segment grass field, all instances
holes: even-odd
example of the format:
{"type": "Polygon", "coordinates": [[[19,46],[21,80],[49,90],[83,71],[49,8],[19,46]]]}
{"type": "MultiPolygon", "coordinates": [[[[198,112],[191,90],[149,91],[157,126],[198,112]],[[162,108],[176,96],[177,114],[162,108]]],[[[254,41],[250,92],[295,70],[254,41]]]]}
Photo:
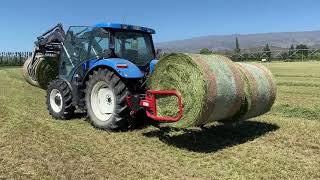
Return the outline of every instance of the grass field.
{"type": "Polygon", "coordinates": [[[45,102],[45,92],[29,85],[24,81],[18,68],[0,68],[0,178],[31,178],[44,179],[61,178],[66,179],[103,178],[120,179],[118,177],[134,179],[142,178],[181,179],[279,179],[320,179],[320,62],[305,63],[273,63],[265,64],[274,73],[278,86],[278,94],[276,102],[271,112],[263,116],[231,126],[226,126],[219,124],[213,124],[200,131],[196,129],[185,131],[166,128],[160,130],[151,126],[128,132],[111,133],[94,129],[84,118],[67,121],[59,121],[51,119],[47,112],[45,102]]]}

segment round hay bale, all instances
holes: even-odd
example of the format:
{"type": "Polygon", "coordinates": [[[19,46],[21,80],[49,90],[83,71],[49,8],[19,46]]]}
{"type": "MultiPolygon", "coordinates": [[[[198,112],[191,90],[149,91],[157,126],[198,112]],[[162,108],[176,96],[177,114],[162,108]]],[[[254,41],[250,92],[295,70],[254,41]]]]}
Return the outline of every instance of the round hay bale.
{"type": "Polygon", "coordinates": [[[26,81],[30,84],[34,86],[39,87],[39,83],[35,80],[36,79],[32,77],[29,70],[29,67],[32,62],[32,57],[29,57],[24,63],[22,70],[23,75],[26,81]]]}
{"type": "Polygon", "coordinates": [[[244,82],[245,90],[245,99],[247,106],[243,106],[241,111],[243,112],[239,118],[240,119],[247,119],[259,116],[269,111],[274,103],[276,96],[276,85],[273,77],[271,72],[267,68],[260,64],[259,64],[236,63],[241,72],[241,77],[245,83],[244,82]]]}
{"type": "Polygon", "coordinates": [[[59,64],[58,61],[58,57],[51,57],[44,56],[40,56],[36,57],[38,61],[37,62],[37,63],[33,66],[36,78],[39,84],[39,87],[43,89],[46,89],[49,82],[56,78],[58,75],[58,68],[59,64]]]}
{"type": "MultiPolygon", "coordinates": [[[[181,93],[184,111],[184,115],[180,121],[171,125],[184,128],[195,126],[200,126],[214,121],[225,120],[232,118],[237,114],[244,101],[244,97],[243,82],[240,75],[240,72],[234,63],[227,58],[219,55],[202,55],[180,54],[170,54],[161,58],[156,67],[148,82],[149,89],[161,90],[168,89],[176,89],[181,93]]],[[[178,110],[175,97],[157,97],[157,101],[158,115],[165,116],[172,116],[176,115],[178,110]]]]}

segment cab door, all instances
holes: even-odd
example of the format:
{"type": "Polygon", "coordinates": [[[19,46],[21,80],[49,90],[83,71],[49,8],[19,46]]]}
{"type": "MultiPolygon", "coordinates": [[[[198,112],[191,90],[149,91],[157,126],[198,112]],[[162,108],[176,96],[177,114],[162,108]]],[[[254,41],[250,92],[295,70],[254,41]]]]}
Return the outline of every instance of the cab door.
{"type": "Polygon", "coordinates": [[[66,79],[71,80],[73,74],[82,62],[88,58],[89,44],[90,39],[91,35],[91,29],[90,27],[80,26],[73,26],[71,27],[70,27],[66,35],[65,40],[63,44],[63,50],[61,55],[59,72],[59,76],[62,78],[66,79]]]}

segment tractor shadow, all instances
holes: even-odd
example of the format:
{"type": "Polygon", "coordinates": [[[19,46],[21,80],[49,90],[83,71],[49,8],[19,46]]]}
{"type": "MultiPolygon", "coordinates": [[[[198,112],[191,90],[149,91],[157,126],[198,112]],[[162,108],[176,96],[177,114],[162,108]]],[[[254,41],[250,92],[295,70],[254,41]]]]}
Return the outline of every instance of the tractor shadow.
{"type": "Polygon", "coordinates": [[[244,121],[236,124],[222,125],[211,126],[200,129],[192,130],[183,130],[175,128],[167,127],[162,127],[156,130],[142,134],[147,137],[157,137],[163,142],[170,145],[180,148],[195,152],[208,153],[216,152],[227,147],[235,146],[241,144],[251,141],[269,132],[279,130],[279,126],[272,124],[262,122],[254,121],[244,121]]]}

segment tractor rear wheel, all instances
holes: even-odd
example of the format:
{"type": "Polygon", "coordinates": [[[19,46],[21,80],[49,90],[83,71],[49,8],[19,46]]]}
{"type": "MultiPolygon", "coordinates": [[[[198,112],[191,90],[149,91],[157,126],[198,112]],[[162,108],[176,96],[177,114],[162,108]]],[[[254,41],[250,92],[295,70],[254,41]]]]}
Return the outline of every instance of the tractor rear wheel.
{"type": "Polygon", "coordinates": [[[47,91],[47,98],[46,96],[47,102],[46,100],[48,110],[50,115],[54,118],[57,119],[67,119],[71,118],[74,113],[75,109],[75,108],[72,104],[72,94],[71,90],[68,85],[64,80],[59,79],[55,79],[49,83],[47,91]]]}
{"type": "Polygon", "coordinates": [[[32,62],[32,57],[29,57],[25,62],[23,66],[23,75],[26,81],[30,84],[34,86],[38,87],[39,85],[38,81],[33,78],[30,74],[30,72],[29,67],[32,62]]]}
{"type": "Polygon", "coordinates": [[[129,90],[126,85],[117,74],[112,71],[105,69],[100,69],[95,71],[90,75],[86,85],[86,94],[85,99],[87,110],[88,115],[93,126],[101,129],[108,130],[124,130],[128,128],[129,122],[129,108],[127,104],[126,97],[130,94],[129,90]]]}

